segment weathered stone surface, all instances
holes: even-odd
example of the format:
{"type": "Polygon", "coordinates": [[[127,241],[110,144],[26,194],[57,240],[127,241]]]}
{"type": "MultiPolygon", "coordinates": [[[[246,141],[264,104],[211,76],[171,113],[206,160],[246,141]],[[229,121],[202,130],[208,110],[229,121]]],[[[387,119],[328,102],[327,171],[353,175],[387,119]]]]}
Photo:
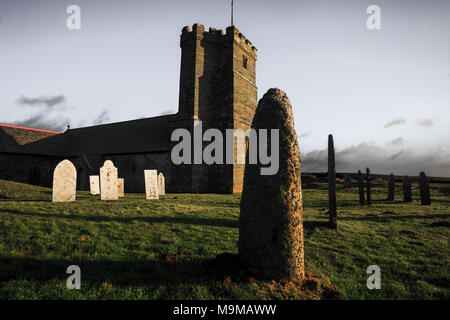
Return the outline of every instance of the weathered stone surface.
{"type": "Polygon", "coordinates": [[[344,177],[344,188],[351,188],[351,176],[347,174],[345,174],[344,177]]]}
{"type": "Polygon", "coordinates": [[[159,195],[165,195],[165,180],[164,175],[160,172],[158,175],[158,189],[159,195]]]}
{"type": "MultiPolygon", "coordinates": [[[[304,278],[304,272],[303,227],[299,145],[297,139],[291,105],[288,98],[284,92],[278,89],[270,89],[259,102],[252,126],[255,130],[264,129],[279,129],[279,171],[273,175],[261,175],[261,163],[251,164],[246,160],[243,191],[240,207],[238,252],[240,259],[249,270],[261,278],[282,279],[304,278]]],[[[270,134],[268,134],[268,145],[270,145],[270,134]]]]}
{"type": "Polygon", "coordinates": [[[118,200],[118,171],[111,160],[105,160],[103,167],[100,168],[100,190],[101,200],[118,200]]]}
{"type": "Polygon", "coordinates": [[[366,203],[367,205],[371,205],[371,182],[370,169],[368,168],[366,168],[366,187],[367,199],[366,203]]]}
{"type": "Polygon", "coordinates": [[[124,197],[124,179],[122,178],[118,178],[118,197],[124,197]]]}
{"type": "Polygon", "coordinates": [[[391,173],[389,177],[388,184],[388,196],[387,200],[390,201],[394,201],[395,199],[395,178],[393,174],[391,173]]]}
{"type": "Polygon", "coordinates": [[[90,183],[90,194],[93,195],[99,195],[100,193],[100,178],[98,175],[94,175],[89,177],[90,183]]]}
{"type": "Polygon", "coordinates": [[[66,202],[75,201],[76,197],[76,188],[77,174],[75,166],[68,160],[62,160],[56,167],[53,174],[52,202],[66,202]]]}
{"type": "Polygon", "coordinates": [[[337,227],[337,219],[336,196],[336,182],[335,161],[335,157],[333,137],[331,134],[328,137],[328,175],[329,183],[328,181],[329,207],[329,223],[330,227],[336,229],[337,227]]]}
{"type": "Polygon", "coordinates": [[[359,196],[359,200],[360,204],[364,204],[365,202],[364,187],[363,182],[363,178],[362,174],[360,170],[358,170],[358,182],[359,196]]]}
{"type": "Polygon", "coordinates": [[[146,199],[152,200],[155,199],[159,199],[158,185],[157,176],[157,170],[144,170],[145,181],[146,199]]]}
{"type": "Polygon", "coordinates": [[[406,174],[403,179],[403,201],[406,202],[412,202],[412,198],[411,191],[412,191],[411,182],[408,176],[406,174]]]}
{"type": "Polygon", "coordinates": [[[426,176],[424,172],[421,172],[419,178],[419,184],[421,203],[423,205],[431,205],[431,201],[430,194],[428,178],[426,176]]]}

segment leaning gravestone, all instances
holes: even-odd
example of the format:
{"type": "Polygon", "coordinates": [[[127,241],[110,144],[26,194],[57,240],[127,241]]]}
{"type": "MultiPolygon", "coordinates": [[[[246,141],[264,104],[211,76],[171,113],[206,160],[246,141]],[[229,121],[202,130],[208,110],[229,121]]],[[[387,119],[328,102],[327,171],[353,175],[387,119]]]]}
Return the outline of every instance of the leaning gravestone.
{"type": "Polygon", "coordinates": [[[403,201],[406,202],[412,202],[412,197],[411,192],[412,188],[411,186],[411,182],[408,176],[406,174],[403,179],[403,201]]]}
{"type": "Polygon", "coordinates": [[[431,205],[430,193],[429,186],[428,178],[426,176],[424,172],[421,172],[419,178],[419,184],[421,203],[423,205],[431,205]]]}
{"type": "Polygon", "coordinates": [[[76,190],[77,174],[76,169],[72,162],[66,159],[60,162],[56,167],[53,174],[52,202],[68,202],[75,201],[76,197],[76,190]]]}
{"type": "Polygon", "coordinates": [[[124,179],[122,178],[118,178],[118,197],[124,197],[124,179]]]}
{"type": "Polygon", "coordinates": [[[88,177],[90,178],[90,194],[93,195],[99,195],[100,193],[100,177],[97,175],[96,175],[88,177]]]}
{"type": "Polygon", "coordinates": [[[159,199],[158,185],[157,176],[157,170],[144,170],[145,184],[146,195],[146,199],[152,200],[153,199],[159,199]]]}
{"type": "Polygon", "coordinates": [[[350,175],[346,174],[344,176],[344,188],[351,188],[351,179],[350,175]]]}
{"type": "Polygon", "coordinates": [[[337,219],[336,196],[336,182],[335,161],[335,157],[333,137],[331,134],[328,137],[328,175],[329,183],[328,181],[329,199],[329,224],[331,228],[336,229],[337,227],[337,219]]]}
{"type": "Polygon", "coordinates": [[[158,189],[159,195],[165,195],[165,179],[163,174],[161,173],[159,173],[157,177],[158,181],[158,189]]]}
{"type": "MultiPolygon", "coordinates": [[[[278,280],[300,279],[304,277],[303,221],[302,212],[302,201],[299,147],[295,130],[291,104],[285,93],[278,89],[269,89],[258,104],[252,125],[253,129],[279,129],[279,150],[271,150],[272,154],[277,151],[279,158],[279,169],[274,175],[261,175],[262,163],[252,164],[246,161],[242,197],[240,205],[238,252],[242,262],[251,272],[260,277],[278,280]]],[[[270,133],[267,144],[271,146],[270,133]]],[[[249,156],[247,151],[247,160],[249,156]]]]}
{"type": "Polygon", "coordinates": [[[358,182],[359,196],[359,200],[360,204],[364,204],[365,203],[364,188],[363,182],[363,178],[362,174],[360,170],[358,170],[358,182]]]}
{"type": "Polygon", "coordinates": [[[388,184],[388,201],[394,201],[395,199],[395,178],[393,174],[391,173],[389,177],[388,184]]]}
{"type": "Polygon", "coordinates": [[[367,202],[366,200],[367,205],[371,205],[371,182],[370,169],[368,168],[366,168],[366,178],[367,198],[367,202]]]}
{"type": "Polygon", "coordinates": [[[105,160],[103,167],[100,168],[100,190],[101,200],[118,200],[118,171],[111,160],[105,160]]]}

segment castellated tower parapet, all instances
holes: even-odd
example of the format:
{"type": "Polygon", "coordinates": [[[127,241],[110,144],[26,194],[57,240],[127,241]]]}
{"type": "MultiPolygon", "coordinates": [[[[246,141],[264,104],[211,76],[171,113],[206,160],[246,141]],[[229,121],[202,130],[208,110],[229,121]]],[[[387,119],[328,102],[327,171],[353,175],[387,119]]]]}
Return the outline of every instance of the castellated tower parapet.
{"type": "MultiPolygon", "coordinates": [[[[191,131],[198,121],[202,121],[203,130],[210,128],[215,128],[225,132],[226,129],[241,129],[246,130],[250,128],[257,105],[256,69],[257,49],[235,26],[228,27],[225,32],[211,28],[207,32],[202,24],[193,24],[192,29],[188,26],[184,27],[180,36],[181,58],[179,105],[178,118],[174,125],[191,131]]],[[[220,193],[237,193],[242,191],[244,165],[228,165],[227,164],[208,166],[193,165],[192,169],[186,168],[190,175],[187,179],[186,184],[196,186],[204,186],[206,190],[214,190],[220,193]]],[[[183,190],[187,192],[200,192],[203,190],[183,190]]],[[[181,166],[173,170],[181,170],[181,166]]],[[[184,171],[180,176],[186,175],[184,171]]]]}

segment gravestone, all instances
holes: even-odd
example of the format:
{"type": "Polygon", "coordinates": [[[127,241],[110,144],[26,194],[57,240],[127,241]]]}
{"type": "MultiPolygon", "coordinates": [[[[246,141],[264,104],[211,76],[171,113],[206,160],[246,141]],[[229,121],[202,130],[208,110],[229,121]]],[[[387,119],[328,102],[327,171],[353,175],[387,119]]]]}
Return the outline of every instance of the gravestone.
{"type": "Polygon", "coordinates": [[[412,202],[412,198],[411,191],[412,191],[411,182],[408,176],[406,174],[403,179],[403,201],[406,202],[412,202]]]}
{"type": "Polygon", "coordinates": [[[419,178],[419,184],[421,203],[423,205],[431,205],[431,201],[430,194],[428,178],[426,176],[424,172],[421,172],[419,178]]]}
{"type": "Polygon", "coordinates": [[[359,200],[360,204],[364,204],[365,202],[364,187],[363,182],[363,178],[362,174],[360,170],[358,170],[358,184],[359,196],[359,200]]]}
{"type": "Polygon", "coordinates": [[[94,175],[89,177],[90,181],[90,194],[93,195],[99,195],[100,193],[100,178],[98,175],[94,175]]]}
{"type": "Polygon", "coordinates": [[[395,178],[393,174],[391,173],[389,177],[388,184],[388,196],[387,200],[390,201],[394,201],[395,199],[395,178]]]}
{"type": "Polygon", "coordinates": [[[72,162],[66,159],[62,161],[58,164],[54,170],[53,176],[52,197],[52,202],[68,202],[75,201],[76,197],[76,192],[77,172],[75,167],[72,162]]]}
{"type": "MultiPolygon", "coordinates": [[[[281,280],[299,279],[304,278],[303,221],[302,212],[302,198],[300,168],[300,156],[299,147],[295,130],[291,104],[285,93],[278,89],[270,89],[259,102],[252,124],[252,129],[279,129],[279,150],[271,150],[279,154],[279,171],[272,175],[261,175],[260,169],[265,166],[260,163],[250,164],[248,152],[245,167],[243,190],[240,206],[238,251],[241,261],[251,272],[260,277],[281,280]]],[[[267,144],[271,145],[271,136],[269,132],[267,144]]]]}
{"type": "Polygon", "coordinates": [[[367,199],[366,203],[367,205],[371,205],[371,182],[370,169],[368,168],[366,168],[366,189],[367,199]]]}
{"type": "Polygon", "coordinates": [[[344,188],[351,188],[351,179],[350,175],[346,174],[344,176],[344,188]]]}
{"type": "Polygon", "coordinates": [[[158,189],[159,195],[165,195],[165,179],[163,174],[161,173],[159,173],[158,176],[158,189]]]}
{"type": "Polygon", "coordinates": [[[111,160],[105,160],[103,167],[100,168],[100,190],[101,200],[118,200],[118,171],[111,160]]]}
{"type": "Polygon", "coordinates": [[[336,182],[335,161],[335,157],[333,137],[331,134],[328,137],[328,176],[329,206],[329,226],[334,229],[338,228],[337,227],[337,218],[336,197],[336,182]]]}
{"type": "Polygon", "coordinates": [[[159,199],[158,185],[157,176],[157,170],[144,170],[145,184],[146,195],[146,199],[152,200],[153,199],[159,199]]]}
{"type": "Polygon", "coordinates": [[[124,197],[124,179],[122,178],[118,178],[118,197],[124,197]]]}

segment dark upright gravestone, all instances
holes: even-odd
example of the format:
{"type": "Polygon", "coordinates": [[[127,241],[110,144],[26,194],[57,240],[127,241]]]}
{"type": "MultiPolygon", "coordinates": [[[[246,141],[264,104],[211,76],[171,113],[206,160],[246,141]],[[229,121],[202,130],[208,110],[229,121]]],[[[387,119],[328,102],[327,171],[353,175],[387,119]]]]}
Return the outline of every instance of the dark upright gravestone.
{"type": "Polygon", "coordinates": [[[371,205],[371,184],[370,169],[368,168],[366,168],[366,179],[367,197],[367,202],[366,200],[367,205],[371,205]]]}
{"type": "Polygon", "coordinates": [[[388,201],[394,201],[395,199],[395,178],[393,174],[391,173],[389,177],[388,184],[388,201]]]}
{"type": "Polygon", "coordinates": [[[336,196],[336,182],[335,161],[335,157],[333,137],[331,134],[328,137],[328,175],[329,183],[328,181],[329,197],[329,223],[330,227],[336,229],[337,227],[337,219],[336,196]]]}
{"type": "Polygon", "coordinates": [[[403,179],[403,201],[406,202],[412,202],[411,187],[411,182],[408,176],[406,174],[403,179]]]}
{"type": "MultiPolygon", "coordinates": [[[[295,130],[292,109],[289,99],[284,92],[278,89],[270,89],[259,102],[253,119],[252,128],[256,130],[263,129],[279,129],[279,150],[271,150],[271,153],[279,152],[279,170],[273,175],[262,175],[261,168],[265,167],[261,163],[253,164],[246,161],[245,167],[243,191],[240,206],[238,251],[240,259],[249,270],[260,277],[278,280],[286,280],[304,278],[303,222],[302,213],[302,201],[299,147],[295,130]]],[[[271,133],[269,132],[268,146],[271,146],[271,133]]]]}
{"type": "Polygon", "coordinates": [[[358,182],[359,196],[359,200],[360,204],[364,204],[365,202],[363,179],[363,178],[362,174],[360,170],[358,170],[358,182]]]}
{"type": "Polygon", "coordinates": [[[346,174],[344,176],[344,188],[351,188],[351,179],[350,175],[346,174]]]}
{"type": "Polygon", "coordinates": [[[419,184],[421,203],[423,205],[431,205],[430,193],[429,186],[428,178],[426,176],[424,172],[421,172],[419,178],[419,184]]]}

